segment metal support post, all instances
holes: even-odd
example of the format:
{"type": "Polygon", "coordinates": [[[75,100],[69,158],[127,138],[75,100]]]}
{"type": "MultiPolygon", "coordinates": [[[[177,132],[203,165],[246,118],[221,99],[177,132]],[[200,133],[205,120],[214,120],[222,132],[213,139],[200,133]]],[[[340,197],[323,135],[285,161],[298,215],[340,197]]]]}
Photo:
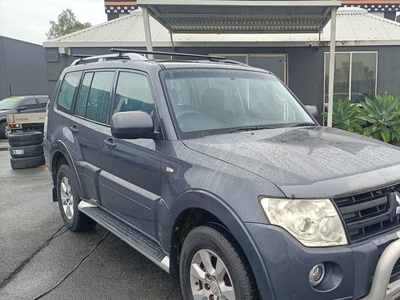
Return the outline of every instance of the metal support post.
{"type": "MultiPolygon", "coordinates": [[[[153,51],[150,26],[148,10],[146,6],[143,6],[142,9],[143,18],[145,35],[146,41],[146,50],[149,51],[153,51]]],[[[148,58],[149,59],[153,59],[153,55],[149,53],[148,58]]]]}
{"type": "Polygon", "coordinates": [[[335,55],[336,33],[336,23],[337,11],[337,7],[333,7],[331,13],[331,22],[330,45],[330,52],[329,75],[328,98],[328,112],[327,125],[328,127],[332,127],[332,123],[333,101],[334,80],[335,70],[335,55]]]}

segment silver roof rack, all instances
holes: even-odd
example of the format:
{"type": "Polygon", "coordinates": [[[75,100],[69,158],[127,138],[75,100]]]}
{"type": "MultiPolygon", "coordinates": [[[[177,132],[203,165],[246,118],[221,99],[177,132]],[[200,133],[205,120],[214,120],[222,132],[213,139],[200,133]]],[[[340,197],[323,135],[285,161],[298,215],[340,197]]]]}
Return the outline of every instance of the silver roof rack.
{"type": "Polygon", "coordinates": [[[111,53],[113,54],[95,55],[95,56],[83,54],[75,54],[72,56],[80,58],[72,62],[71,66],[95,61],[100,62],[110,60],[126,59],[133,60],[146,60],[148,59],[139,54],[131,53],[111,53]]]}
{"type": "Polygon", "coordinates": [[[200,58],[207,59],[211,61],[222,61],[226,59],[225,57],[217,56],[213,56],[197,54],[186,53],[174,52],[151,51],[141,50],[131,49],[111,48],[110,51],[112,52],[116,52],[120,55],[124,55],[128,53],[145,54],[159,55],[172,56],[185,57],[200,58]]]}
{"type": "Polygon", "coordinates": [[[220,62],[228,64],[234,64],[244,66],[248,65],[234,60],[227,59],[221,56],[213,56],[198,54],[187,53],[173,52],[151,51],[132,49],[111,48],[109,52],[116,52],[109,54],[99,55],[75,54],[72,56],[80,58],[76,60],[70,65],[76,65],[84,63],[93,62],[100,62],[110,60],[125,59],[141,61],[148,59],[142,54],[160,55],[181,57],[190,58],[199,58],[204,59],[215,62],[220,62]]]}

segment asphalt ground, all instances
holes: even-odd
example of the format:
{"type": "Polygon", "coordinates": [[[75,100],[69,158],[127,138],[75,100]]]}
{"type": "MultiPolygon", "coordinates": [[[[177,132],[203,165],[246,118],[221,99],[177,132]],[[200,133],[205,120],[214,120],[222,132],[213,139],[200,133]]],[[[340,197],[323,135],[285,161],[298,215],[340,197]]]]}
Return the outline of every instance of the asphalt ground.
{"type": "Polygon", "coordinates": [[[114,235],[98,225],[91,232],[80,233],[69,232],[63,224],[57,204],[52,202],[51,195],[52,182],[46,166],[21,170],[11,170],[7,141],[0,140],[0,300],[26,300],[35,299],[47,291],[52,290],[40,299],[72,300],[77,299],[182,299],[178,279],[169,275],[114,235]]]}
{"type": "Polygon", "coordinates": [[[8,140],[4,139],[0,139],[0,151],[7,151],[9,146],[8,144],[8,140]]]}

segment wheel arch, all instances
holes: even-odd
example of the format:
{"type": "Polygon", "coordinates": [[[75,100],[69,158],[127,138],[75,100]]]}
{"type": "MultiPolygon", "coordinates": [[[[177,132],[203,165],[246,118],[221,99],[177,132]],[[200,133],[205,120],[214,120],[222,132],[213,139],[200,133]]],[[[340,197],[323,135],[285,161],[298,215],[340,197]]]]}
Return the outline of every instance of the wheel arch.
{"type": "Polygon", "coordinates": [[[5,138],[3,137],[7,138],[7,136],[5,130],[7,126],[7,122],[5,118],[4,119],[0,118],[0,138],[5,138]],[[4,124],[4,128],[2,128],[3,126],[4,124]]]}
{"type": "Polygon", "coordinates": [[[259,291],[264,295],[270,295],[270,299],[275,299],[274,293],[268,271],[262,259],[261,254],[258,248],[246,227],[235,212],[226,202],[214,195],[206,191],[198,190],[191,190],[182,194],[174,200],[173,204],[165,215],[163,233],[163,243],[164,249],[169,249],[170,253],[170,273],[174,275],[179,274],[179,260],[183,242],[189,232],[195,227],[209,223],[213,223],[223,227],[239,244],[247,259],[252,269],[259,291]]]}
{"type": "Polygon", "coordinates": [[[73,162],[72,157],[68,149],[65,145],[65,144],[60,141],[59,141],[54,144],[52,148],[53,150],[50,161],[51,165],[51,171],[53,183],[55,187],[57,182],[57,177],[58,169],[62,166],[60,165],[67,164],[71,168],[72,172],[74,172],[76,179],[78,183],[78,192],[81,197],[83,195],[81,183],[74,163],[73,162]]]}

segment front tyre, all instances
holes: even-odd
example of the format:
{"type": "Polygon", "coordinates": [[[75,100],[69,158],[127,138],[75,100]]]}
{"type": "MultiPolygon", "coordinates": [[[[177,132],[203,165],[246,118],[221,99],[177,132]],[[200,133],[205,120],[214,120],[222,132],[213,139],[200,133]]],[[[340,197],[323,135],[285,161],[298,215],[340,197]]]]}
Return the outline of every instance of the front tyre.
{"type": "Polygon", "coordinates": [[[258,299],[258,294],[255,280],[248,262],[242,250],[239,245],[229,233],[223,228],[215,224],[211,224],[194,228],[188,235],[184,242],[182,249],[180,263],[180,277],[183,296],[185,300],[253,300],[258,299]]]}
{"type": "Polygon", "coordinates": [[[68,165],[63,165],[58,169],[57,182],[57,194],[60,211],[66,227],[70,230],[74,232],[82,231],[87,230],[93,228],[97,223],[78,210],[78,206],[80,199],[77,189],[78,189],[78,184],[75,176],[68,165]]]}

